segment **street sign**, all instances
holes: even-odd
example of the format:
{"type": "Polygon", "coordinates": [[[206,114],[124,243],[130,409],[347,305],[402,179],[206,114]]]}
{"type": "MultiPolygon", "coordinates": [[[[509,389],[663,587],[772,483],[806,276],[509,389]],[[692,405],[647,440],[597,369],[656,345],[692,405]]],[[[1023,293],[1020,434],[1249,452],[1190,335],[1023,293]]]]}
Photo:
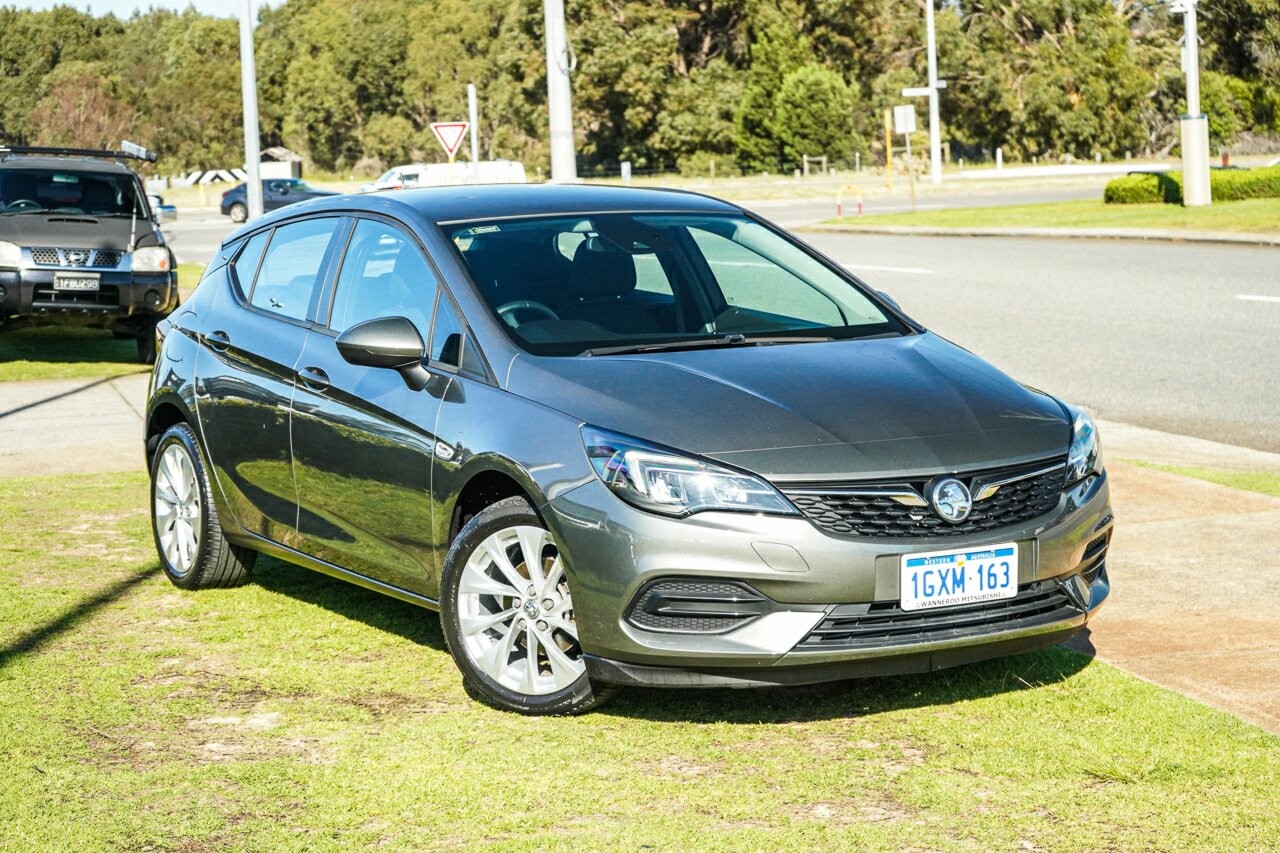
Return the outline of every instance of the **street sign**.
{"type": "Polygon", "coordinates": [[[452,163],[469,126],[469,122],[438,122],[430,124],[430,128],[446,152],[452,163]]]}
{"type": "Polygon", "coordinates": [[[901,134],[908,134],[916,132],[916,122],[914,106],[910,104],[898,105],[893,107],[893,120],[895,132],[901,134]]]}

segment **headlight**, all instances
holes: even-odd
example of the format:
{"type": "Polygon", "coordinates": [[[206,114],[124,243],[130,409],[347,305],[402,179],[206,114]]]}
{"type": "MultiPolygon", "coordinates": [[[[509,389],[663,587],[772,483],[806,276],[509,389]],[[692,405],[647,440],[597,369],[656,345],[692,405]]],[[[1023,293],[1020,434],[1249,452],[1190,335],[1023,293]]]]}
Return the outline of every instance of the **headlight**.
{"type": "Polygon", "coordinates": [[[17,268],[21,266],[21,248],[15,243],[4,241],[0,241],[0,267],[4,267],[17,268]]]}
{"type": "Polygon", "coordinates": [[[1067,407],[1073,416],[1073,430],[1072,439],[1068,454],[1066,483],[1069,486],[1081,480],[1088,475],[1102,469],[1101,452],[1096,425],[1089,414],[1067,407]]]}
{"type": "Polygon", "coordinates": [[[771,485],[756,477],[724,468],[628,437],[584,426],[582,433],[588,456],[598,476],[618,496],[639,508],[674,516],[684,516],[703,510],[743,511],[782,514],[796,514],[796,510],[771,485]]]}
{"type": "Polygon", "coordinates": [[[158,246],[140,248],[135,250],[132,256],[132,269],[136,272],[166,272],[170,270],[170,255],[167,248],[158,246]]]}

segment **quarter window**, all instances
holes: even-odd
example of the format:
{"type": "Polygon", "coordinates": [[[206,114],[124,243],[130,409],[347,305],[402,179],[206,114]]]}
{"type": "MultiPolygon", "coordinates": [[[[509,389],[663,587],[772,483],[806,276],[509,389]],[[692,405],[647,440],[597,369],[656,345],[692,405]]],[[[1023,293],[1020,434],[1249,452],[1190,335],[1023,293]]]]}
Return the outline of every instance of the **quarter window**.
{"type": "Polygon", "coordinates": [[[301,221],[276,228],[265,254],[253,288],[250,301],[255,307],[298,320],[305,319],[313,290],[322,267],[327,247],[340,219],[327,217],[301,221]]]}
{"type": "Polygon", "coordinates": [[[348,245],[337,284],[329,326],[339,332],[364,321],[385,317],[404,316],[416,325],[425,341],[430,328],[430,313],[437,289],[436,279],[422,254],[403,232],[386,224],[372,220],[359,220],[348,245]]]}
{"type": "Polygon", "coordinates": [[[233,263],[235,277],[243,293],[247,294],[252,290],[255,276],[271,231],[263,231],[251,237],[245,244],[233,263]]]}

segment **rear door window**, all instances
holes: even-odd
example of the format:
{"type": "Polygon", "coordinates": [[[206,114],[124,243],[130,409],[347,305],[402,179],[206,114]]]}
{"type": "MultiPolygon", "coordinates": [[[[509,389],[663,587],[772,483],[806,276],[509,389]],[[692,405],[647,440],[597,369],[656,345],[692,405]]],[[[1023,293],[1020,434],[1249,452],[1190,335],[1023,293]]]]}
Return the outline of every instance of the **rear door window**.
{"type": "Polygon", "coordinates": [[[340,219],[336,217],[325,217],[296,222],[276,228],[265,253],[252,290],[251,304],[265,311],[298,320],[306,318],[312,294],[320,274],[329,244],[340,219]]]}

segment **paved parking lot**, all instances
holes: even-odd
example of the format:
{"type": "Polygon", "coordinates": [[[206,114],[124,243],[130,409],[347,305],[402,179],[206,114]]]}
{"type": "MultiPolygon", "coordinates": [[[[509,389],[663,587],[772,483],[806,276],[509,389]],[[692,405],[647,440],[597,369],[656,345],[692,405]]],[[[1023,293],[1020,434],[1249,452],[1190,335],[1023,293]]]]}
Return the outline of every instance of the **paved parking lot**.
{"type": "MultiPolygon", "coordinates": [[[[1274,562],[1274,543],[1280,540],[1280,500],[1117,461],[1123,459],[1280,473],[1279,455],[1103,421],[1101,431],[1109,463],[1118,527],[1108,562],[1114,595],[1088,634],[1076,639],[1075,646],[1132,672],[1280,733],[1280,587],[1264,568],[1274,562]]],[[[66,473],[140,470],[146,375],[133,375],[115,379],[0,383],[0,477],[66,473]]]]}

